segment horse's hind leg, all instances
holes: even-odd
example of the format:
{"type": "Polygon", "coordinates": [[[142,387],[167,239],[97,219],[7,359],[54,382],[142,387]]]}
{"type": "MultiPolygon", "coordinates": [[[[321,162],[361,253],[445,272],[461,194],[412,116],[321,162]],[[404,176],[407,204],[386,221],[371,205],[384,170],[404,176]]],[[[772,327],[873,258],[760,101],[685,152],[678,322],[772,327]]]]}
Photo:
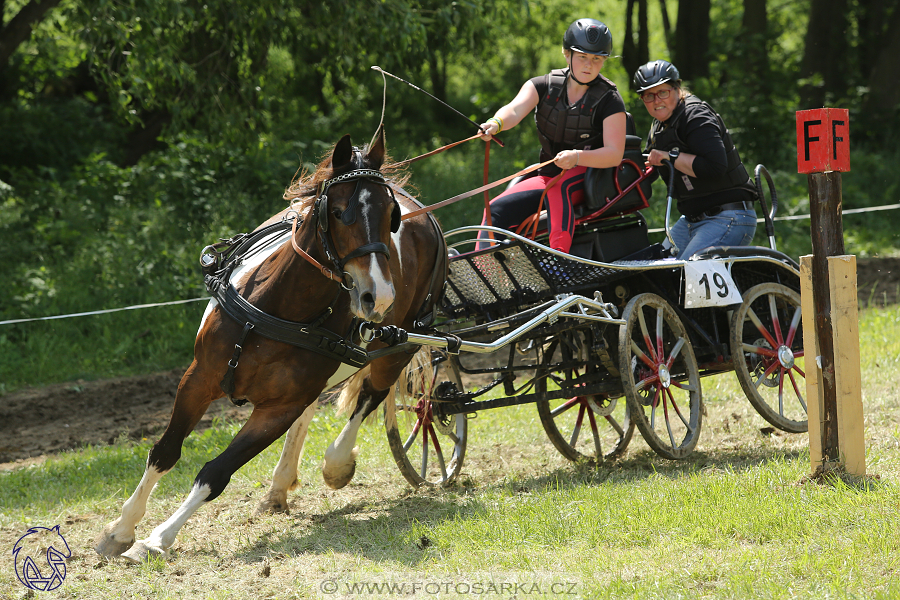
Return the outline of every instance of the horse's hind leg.
{"type": "Polygon", "coordinates": [[[111,557],[119,556],[134,544],[136,525],[144,515],[148,499],[157,482],[173,467],[180,457],[183,440],[193,429],[206,411],[209,405],[217,396],[217,390],[212,388],[197,374],[198,370],[196,361],[187,370],[180,383],[169,424],[159,441],[154,445],[149,454],[144,474],[140,482],[131,497],[123,504],[121,516],[106,526],[96,540],[95,551],[102,556],[111,557]]]}
{"type": "Polygon", "coordinates": [[[299,416],[305,406],[292,401],[257,405],[247,421],[223,453],[205,465],[197,475],[190,493],[179,509],[167,520],[155,528],[146,539],[137,541],[122,557],[133,562],[142,562],[152,555],[165,555],[174,542],[180,529],[200,506],[216,498],[225,488],[236,471],[286,432],[291,425],[299,416]]]}
{"type": "Polygon", "coordinates": [[[319,402],[315,400],[291,426],[287,433],[282,453],[273,473],[273,479],[271,487],[256,509],[255,514],[288,512],[287,492],[295,488],[298,482],[297,476],[298,464],[303,452],[305,439],[307,434],[309,425],[313,418],[319,402]]]}

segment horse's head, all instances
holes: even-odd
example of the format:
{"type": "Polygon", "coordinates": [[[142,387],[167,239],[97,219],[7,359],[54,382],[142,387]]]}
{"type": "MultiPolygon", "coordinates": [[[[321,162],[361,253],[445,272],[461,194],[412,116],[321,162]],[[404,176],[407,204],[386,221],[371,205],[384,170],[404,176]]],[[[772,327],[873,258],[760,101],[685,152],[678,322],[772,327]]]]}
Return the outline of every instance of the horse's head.
{"type": "Polygon", "coordinates": [[[394,291],[389,263],[392,232],[397,232],[400,224],[400,208],[389,185],[380,170],[385,158],[384,130],[380,128],[372,144],[360,150],[351,146],[350,135],[345,135],[335,146],[331,159],[331,174],[321,187],[315,203],[314,211],[326,248],[339,273],[343,273],[345,287],[349,288],[352,312],[359,318],[376,322],[381,322],[394,304],[394,291]]]}

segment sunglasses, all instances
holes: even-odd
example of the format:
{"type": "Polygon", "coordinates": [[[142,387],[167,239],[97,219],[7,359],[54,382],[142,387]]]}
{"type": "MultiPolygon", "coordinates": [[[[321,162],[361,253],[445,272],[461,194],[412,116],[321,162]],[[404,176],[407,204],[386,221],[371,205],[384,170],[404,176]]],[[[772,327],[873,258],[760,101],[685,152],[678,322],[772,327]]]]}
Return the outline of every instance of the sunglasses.
{"type": "Polygon", "coordinates": [[[661,90],[655,93],[645,93],[641,95],[641,99],[642,99],[644,103],[652,103],[657,97],[661,100],[667,99],[674,90],[672,89],[668,89],[664,90],[661,90]]]}

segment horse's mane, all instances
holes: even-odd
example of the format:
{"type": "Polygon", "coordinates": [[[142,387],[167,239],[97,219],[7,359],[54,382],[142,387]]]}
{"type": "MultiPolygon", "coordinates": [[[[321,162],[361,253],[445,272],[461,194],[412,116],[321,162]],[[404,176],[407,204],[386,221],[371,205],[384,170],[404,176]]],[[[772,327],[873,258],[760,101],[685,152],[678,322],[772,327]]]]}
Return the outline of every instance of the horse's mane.
{"type": "MultiPolygon", "coordinates": [[[[354,158],[350,166],[337,170],[332,170],[330,166],[334,145],[311,174],[302,165],[298,173],[282,197],[289,202],[292,207],[299,209],[310,206],[315,198],[320,184],[333,177],[355,169],[365,169],[374,168],[368,159],[369,147],[368,143],[358,153],[354,152],[354,158]]],[[[403,187],[407,185],[409,177],[401,163],[394,163],[386,152],[380,170],[394,187],[403,187]]]]}

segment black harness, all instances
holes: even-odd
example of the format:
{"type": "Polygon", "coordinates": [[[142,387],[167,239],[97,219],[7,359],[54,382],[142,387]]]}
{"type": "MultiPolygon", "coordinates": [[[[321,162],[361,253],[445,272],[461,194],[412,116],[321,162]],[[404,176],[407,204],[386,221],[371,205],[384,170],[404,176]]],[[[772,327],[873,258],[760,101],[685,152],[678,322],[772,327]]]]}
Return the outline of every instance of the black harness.
{"type": "MultiPolygon", "coordinates": [[[[347,336],[341,336],[320,326],[332,313],[341,292],[339,288],[333,301],[316,319],[307,323],[284,320],[261,311],[240,295],[229,279],[236,267],[266,246],[265,240],[272,242],[292,230],[297,214],[248,234],[242,234],[203,249],[200,259],[206,288],[227,315],[244,326],[220,386],[230,399],[235,390],[234,375],[247,337],[251,330],[267,338],[302,348],[361,369],[372,358],[365,349],[353,342],[352,338],[359,325],[358,319],[354,318],[347,336]]],[[[368,243],[340,258],[334,248],[328,225],[328,190],[333,184],[356,180],[357,184],[346,209],[337,216],[345,226],[355,223],[359,205],[360,185],[363,179],[386,187],[390,192],[394,206],[391,219],[391,233],[400,230],[400,208],[392,188],[380,171],[366,169],[356,169],[345,174],[329,179],[321,184],[313,208],[313,219],[327,257],[334,265],[338,273],[344,273],[343,267],[350,259],[372,253],[380,253],[390,258],[390,250],[386,244],[379,242],[368,243]]],[[[405,332],[395,327],[385,327],[384,343],[394,345],[407,342],[405,332]]],[[[416,325],[424,325],[433,319],[433,310],[423,315],[432,297],[430,293],[418,316],[416,325]]],[[[443,240],[440,229],[432,217],[439,239],[443,240]]],[[[352,288],[342,282],[341,286],[348,290],[352,288]]],[[[433,273],[432,288],[436,281],[433,273]]],[[[237,404],[246,402],[231,400],[237,404]]]]}

